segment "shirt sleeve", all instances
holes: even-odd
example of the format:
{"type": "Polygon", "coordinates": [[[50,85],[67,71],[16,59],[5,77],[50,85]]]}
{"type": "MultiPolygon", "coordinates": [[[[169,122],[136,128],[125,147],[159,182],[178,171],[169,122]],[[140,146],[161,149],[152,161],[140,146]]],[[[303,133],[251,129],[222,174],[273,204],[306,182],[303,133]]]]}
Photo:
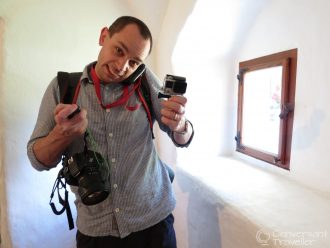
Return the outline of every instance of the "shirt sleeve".
{"type": "MultiPolygon", "coordinates": [[[[173,142],[175,146],[180,147],[188,147],[190,144],[193,137],[192,133],[191,137],[187,143],[182,145],[175,142],[174,138],[173,137],[173,133],[170,129],[169,127],[162,123],[161,118],[161,112],[160,114],[161,108],[161,104],[160,104],[163,99],[158,98],[158,93],[161,91],[162,87],[160,80],[157,77],[150,69],[146,69],[146,77],[150,87],[150,92],[152,104],[152,105],[157,123],[158,122],[159,126],[162,131],[166,132],[173,142]]],[[[189,124],[190,123],[192,128],[193,128],[191,123],[189,120],[189,124]]]]}
{"type": "Polygon", "coordinates": [[[146,71],[146,77],[149,85],[150,91],[150,95],[153,109],[156,121],[157,121],[159,126],[161,130],[165,132],[171,137],[171,131],[169,127],[165,125],[161,122],[161,112],[160,114],[161,108],[161,102],[164,99],[158,98],[158,94],[161,90],[162,86],[160,81],[157,77],[151,70],[147,68],[146,71]]]}
{"type": "MultiPolygon", "coordinates": [[[[54,78],[49,85],[46,90],[43,96],[39,109],[37,120],[32,134],[27,144],[27,155],[29,159],[32,166],[36,169],[40,171],[45,170],[49,170],[49,167],[47,167],[38,161],[33,151],[33,146],[35,142],[39,139],[48,135],[51,130],[55,127],[54,112],[55,107],[59,102],[59,90],[57,78],[54,78]]],[[[59,160],[57,164],[60,162],[59,160]]]]}

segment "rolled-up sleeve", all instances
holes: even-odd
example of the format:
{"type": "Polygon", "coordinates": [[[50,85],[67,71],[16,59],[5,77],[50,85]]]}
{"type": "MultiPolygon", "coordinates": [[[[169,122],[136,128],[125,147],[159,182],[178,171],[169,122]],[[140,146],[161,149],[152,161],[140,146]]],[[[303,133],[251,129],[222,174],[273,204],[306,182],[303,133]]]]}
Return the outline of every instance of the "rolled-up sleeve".
{"type": "Polygon", "coordinates": [[[39,139],[48,135],[50,131],[54,128],[55,124],[54,115],[54,110],[56,106],[59,102],[59,89],[58,85],[57,78],[54,78],[49,85],[46,90],[42,99],[39,109],[38,117],[32,134],[27,144],[27,155],[29,159],[32,166],[36,169],[40,171],[45,170],[49,170],[49,167],[47,167],[40,162],[38,160],[35,155],[33,151],[33,146],[35,142],[39,139]]]}
{"type": "Polygon", "coordinates": [[[158,98],[158,94],[161,90],[161,83],[159,79],[157,77],[151,70],[147,69],[146,72],[146,76],[149,86],[151,99],[153,111],[154,111],[156,121],[157,121],[159,126],[161,130],[165,132],[170,136],[171,132],[171,131],[168,126],[164,125],[161,121],[161,101],[163,101],[163,100],[158,98]]]}
{"type": "MultiPolygon", "coordinates": [[[[188,147],[190,144],[192,140],[194,135],[194,130],[193,132],[191,136],[191,137],[187,143],[182,145],[175,142],[174,138],[173,137],[173,133],[170,129],[169,127],[162,123],[161,118],[161,101],[163,101],[164,100],[158,98],[158,95],[162,88],[161,83],[157,77],[156,76],[151,70],[147,70],[146,73],[147,80],[149,85],[152,104],[156,120],[161,130],[167,133],[168,135],[172,140],[174,145],[178,147],[188,147]]],[[[189,121],[190,124],[192,129],[193,129],[192,123],[189,121]]]]}

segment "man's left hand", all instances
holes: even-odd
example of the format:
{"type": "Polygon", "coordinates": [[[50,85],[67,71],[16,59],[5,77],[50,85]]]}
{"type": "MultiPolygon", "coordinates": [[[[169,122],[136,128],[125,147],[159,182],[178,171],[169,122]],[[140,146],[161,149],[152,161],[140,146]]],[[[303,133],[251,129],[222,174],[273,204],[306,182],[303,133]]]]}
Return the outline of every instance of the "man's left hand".
{"type": "Polygon", "coordinates": [[[162,101],[161,104],[162,105],[161,114],[162,115],[161,120],[164,124],[168,126],[172,131],[177,132],[181,132],[185,130],[185,120],[186,120],[184,115],[185,113],[185,107],[187,100],[184,96],[173,96],[166,100],[162,101]]]}

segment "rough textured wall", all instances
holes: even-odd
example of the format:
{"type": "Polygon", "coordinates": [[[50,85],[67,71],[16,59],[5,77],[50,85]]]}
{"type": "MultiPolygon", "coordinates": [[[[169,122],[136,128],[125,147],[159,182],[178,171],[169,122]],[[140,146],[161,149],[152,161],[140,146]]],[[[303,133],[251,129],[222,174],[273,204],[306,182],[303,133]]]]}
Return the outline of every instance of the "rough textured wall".
{"type": "Polygon", "coordinates": [[[0,17],[0,111],[0,167],[0,247],[6,248],[10,248],[9,240],[9,236],[7,222],[7,212],[6,207],[7,209],[6,194],[6,188],[4,177],[4,148],[3,146],[4,142],[3,132],[4,128],[3,116],[2,112],[4,106],[3,101],[4,97],[3,84],[4,84],[3,79],[3,71],[4,57],[3,53],[4,39],[4,25],[5,27],[4,19],[0,17]]]}

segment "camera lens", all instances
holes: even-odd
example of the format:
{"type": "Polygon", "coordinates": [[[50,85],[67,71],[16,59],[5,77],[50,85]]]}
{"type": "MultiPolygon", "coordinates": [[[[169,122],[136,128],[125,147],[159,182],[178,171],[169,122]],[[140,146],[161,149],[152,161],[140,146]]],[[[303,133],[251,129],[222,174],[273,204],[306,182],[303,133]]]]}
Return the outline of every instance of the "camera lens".
{"type": "Polygon", "coordinates": [[[175,83],[173,89],[174,92],[178,94],[184,94],[186,92],[187,84],[186,82],[181,82],[179,81],[175,83]]]}
{"type": "Polygon", "coordinates": [[[88,195],[86,195],[83,197],[82,198],[82,202],[86,205],[93,205],[101,202],[106,199],[109,193],[105,191],[100,191],[98,192],[94,192],[88,195]]]}
{"type": "Polygon", "coordinates": [[[165,88],[172,88],[173,86],[173,81],[166,81],[165,84],[165,88]]]}

